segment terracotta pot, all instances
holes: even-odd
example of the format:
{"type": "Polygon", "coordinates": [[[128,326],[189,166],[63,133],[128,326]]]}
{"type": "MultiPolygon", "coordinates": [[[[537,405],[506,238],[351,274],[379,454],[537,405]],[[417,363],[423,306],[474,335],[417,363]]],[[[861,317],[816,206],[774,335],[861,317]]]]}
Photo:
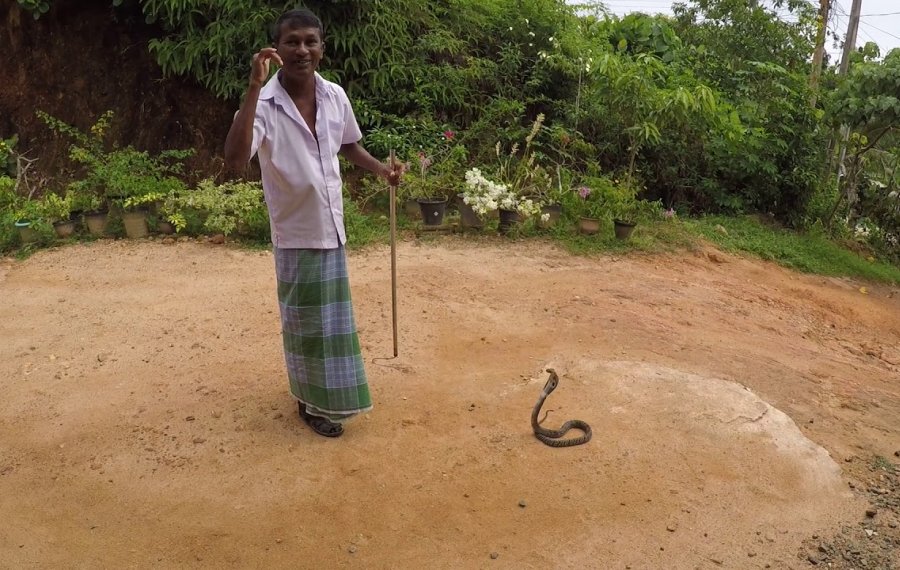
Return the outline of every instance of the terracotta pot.
{"type": "Polygon", "coordinates": [[[581,233],[587,235],[594,235],[598,233],[600,229],[600,221],[597,219],[584,217],[580,217],[578,224],[578,228],[581,233]]]}
{"type": "Polygon", "coordinates": [[[127,237],[133,239],[140,239],[148,236],[149,232],[146,220],[146,212],[142,211],[126,211],[122,213],[122,219],[127,237]]]}
{"type": "Polygon", "coordinates": [[[56,232],[58,237],[64,239],[70,237],[74,234],[76,227],[76,222],[72,220],[67,220],[63,221],[58,221],[53,223],[53,226],[56,232]]]}
{"type": "MultiPolygon", "coordinates": [[[[162,234],[166,235],[170,235],[175,233],[175,227],[171,222],[162,220],[157,223],[158,231],[162,234]]],[[[239,234],[241,229],[240,224],[238,228],[239,234]]]]}
{"type": "Polygon", "coordinates": [[[102,236],[105,232],[108,220],[108,216],[107,212],[89,212],[84,214],[84,219],[90,234],[94,236],[102,236]]]}

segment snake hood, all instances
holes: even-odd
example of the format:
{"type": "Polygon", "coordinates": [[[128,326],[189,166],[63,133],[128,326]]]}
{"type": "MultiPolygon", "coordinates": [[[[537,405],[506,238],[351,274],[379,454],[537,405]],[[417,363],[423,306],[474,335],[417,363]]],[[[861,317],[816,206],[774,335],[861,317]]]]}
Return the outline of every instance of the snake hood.
{"type": "Polygon", "coordinates": [[[548,395],[555,390],[559,383],[559,379],[557,374],[555,370],[551,368],[545,369],[550,375],[541,393],[545,396],[548,395]]]}

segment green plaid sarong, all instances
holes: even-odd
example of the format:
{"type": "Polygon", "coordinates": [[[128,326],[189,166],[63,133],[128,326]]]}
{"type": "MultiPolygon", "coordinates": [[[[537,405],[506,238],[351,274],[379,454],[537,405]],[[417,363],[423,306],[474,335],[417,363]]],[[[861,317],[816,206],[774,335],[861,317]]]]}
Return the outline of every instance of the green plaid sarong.
{"type": "Polygon", "coordinates": [[[284,249],[275,247],[274,251],[285,358],[292,395],[307,406],[308,413],[337,421],[346,420],[356,414],[370,410],[372,403],[362,359],[350,294],[345,251],[343,247],[332,249],[284,249]]]}

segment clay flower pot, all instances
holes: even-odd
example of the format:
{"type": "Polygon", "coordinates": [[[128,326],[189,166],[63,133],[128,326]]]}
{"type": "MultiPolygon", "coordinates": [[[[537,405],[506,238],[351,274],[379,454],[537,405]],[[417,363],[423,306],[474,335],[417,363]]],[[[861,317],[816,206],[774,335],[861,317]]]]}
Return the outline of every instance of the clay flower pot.
{"type": "Polygon", "coordinates": [[[599,219],[583,217],[580,217],[578,224],[578,229],[580,233],[587,235],[594,235],[598,233],[600,229],[600,223],[599,219]]]}

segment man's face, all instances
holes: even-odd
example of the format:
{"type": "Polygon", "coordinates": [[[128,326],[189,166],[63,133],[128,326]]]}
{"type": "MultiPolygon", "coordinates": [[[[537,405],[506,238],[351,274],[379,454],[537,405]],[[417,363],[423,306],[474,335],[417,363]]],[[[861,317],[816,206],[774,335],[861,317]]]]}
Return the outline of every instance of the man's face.
{"type": "Polygon", "coordinates": [[[319,29],[312,27],[289,28],[287,24],[283,24],[279,40],[276,46],[277,51],[283,62],[283,72],[291,77],[301,78],[311,75],[315,72],[323,56],[324,48],[319,29]]]}

